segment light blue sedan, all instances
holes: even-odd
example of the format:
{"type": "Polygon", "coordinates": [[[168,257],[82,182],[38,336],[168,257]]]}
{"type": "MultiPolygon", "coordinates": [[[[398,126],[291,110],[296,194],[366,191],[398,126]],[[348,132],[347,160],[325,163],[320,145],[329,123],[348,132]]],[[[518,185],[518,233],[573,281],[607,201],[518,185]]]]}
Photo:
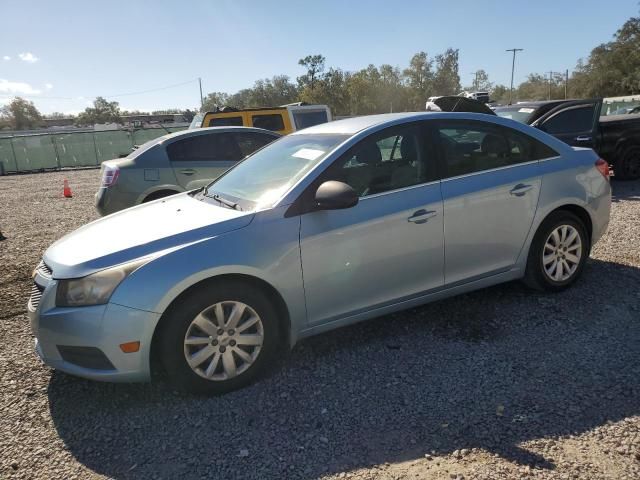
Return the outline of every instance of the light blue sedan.
{"type": "Polygon", "coordinates": [[[128,209],[84,226],[50,246],[34,273],[34,285],[28,306],[38,354],[49,365],[64,372],[96,380],[119,381],[149,380],[154,369],[164,369],[174,387],[193,392],[220,393],[247,385],[301,338],[345,325],[502,282],[523,279],[534,288],[559,291],[577,281],[592,247],[608,227],[611,198],[608,165],[591,150],[574,148],[534,128],[499,117],[469,113],[406,113],[359,117],[320,125],[285,136],[247,158],[207,187],[128,209]]]}

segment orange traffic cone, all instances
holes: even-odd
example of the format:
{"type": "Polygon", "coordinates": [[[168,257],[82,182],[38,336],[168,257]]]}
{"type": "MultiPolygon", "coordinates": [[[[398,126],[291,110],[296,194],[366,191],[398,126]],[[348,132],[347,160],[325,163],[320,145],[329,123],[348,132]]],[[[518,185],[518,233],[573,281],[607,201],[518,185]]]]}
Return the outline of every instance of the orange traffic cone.
{"type": "Polygon", "coordinates": [[[69,186],[68,181],[66,178],[64,181],[63,194],[63,196],[66,198],[72,198],[72,192],[70,187],[69,186]]]}

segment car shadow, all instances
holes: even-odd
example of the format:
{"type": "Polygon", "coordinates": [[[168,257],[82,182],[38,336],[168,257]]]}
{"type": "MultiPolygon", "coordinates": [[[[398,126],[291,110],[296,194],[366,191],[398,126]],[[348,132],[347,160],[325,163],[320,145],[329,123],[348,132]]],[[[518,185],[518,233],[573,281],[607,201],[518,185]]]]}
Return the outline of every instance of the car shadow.
{"type": "Polygon", "coordinates": [[[640,201],[640,180],[628,181],[620,180],[616,181],[614,176],[611,183],[612,191],[612,202],[629,201],[640,201]]]}
{"type": "Polygon", "coordinates": [[[383,464],[424,458],[425,453],[450,454],[456,450],[478,448],[501,456],[519,464],[554,470],[553,461],[521,444],[539,438],[573,435],[640,413],[640,327],[638,323],[639,298],[629,296],[629,286],[640,283],[640,269],[591,259],[580,281],[572,289],[553,295],[533,292],[516,282],[482,290],[341,329],[302,341],[270,376],[245,389],[211,399],[174,393],[164,384],[105,384],[87,381],[54,372],[48,390],[51,415],[61,439],[77,460],[96,472],[113,478],[189,478],[207,476],[214,478],[309,478],[383,464]]]}

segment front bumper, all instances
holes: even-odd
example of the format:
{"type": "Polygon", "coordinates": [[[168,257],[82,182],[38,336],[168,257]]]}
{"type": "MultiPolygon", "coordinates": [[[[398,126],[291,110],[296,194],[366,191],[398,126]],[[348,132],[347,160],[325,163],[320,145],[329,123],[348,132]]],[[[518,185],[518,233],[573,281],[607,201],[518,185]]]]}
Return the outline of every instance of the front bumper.
{"type": "Polygon", "coordinates": [[[35,337],[36,351],[44,363],[58,370],[74,375],[94,380],[122,382],[150,380],[150,354],[151,342],[160,314],[144,311],[110,303],[105,305],[65,308],[55,307],[55,293],[57,282],[52,279],[42,293],[39,303],[35,309],[30,301],[28,308],[32,331],[35,337]],[[83,366],[68,360],[80,357],[62,354],[69,350],[94,352],[99,350],[108,361],[100,367],[93,361],[83,366]],[[121,352],[119,344],[140,340],[140,348],[138,352],[128,353],[121,352]],[[90,363],[94,368],[87,368],[90,363]]]}

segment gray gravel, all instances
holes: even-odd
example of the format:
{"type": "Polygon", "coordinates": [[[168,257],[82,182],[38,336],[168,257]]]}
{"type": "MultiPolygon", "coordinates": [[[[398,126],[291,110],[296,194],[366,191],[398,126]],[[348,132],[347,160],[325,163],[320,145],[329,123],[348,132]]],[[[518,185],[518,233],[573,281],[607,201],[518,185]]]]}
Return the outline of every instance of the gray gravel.
{"type": "Polygon", "coordinates": [[[639,479],[640,471],[640,182],[614,182],[615,199],[609,233],[594,249],[582,280],[572,289],[556,296],[532,292],[517,283],[503,285],[334,331],[302,342],[269,376],[253,386],[216,399],[176,395],[164,384],[102,384],[78,379],[48,369],[35,358],[25,310],[31,272],[45,248],[57,238],[96,217],[91,203],[98,181],[98,170],[0,177],[0,230],[8,239],[0,242],[0,455],[0,478],[308,478],[578,478],[639,479]],[[75,198],[61,198],[63,177],[69,179],[75,198]]]}

